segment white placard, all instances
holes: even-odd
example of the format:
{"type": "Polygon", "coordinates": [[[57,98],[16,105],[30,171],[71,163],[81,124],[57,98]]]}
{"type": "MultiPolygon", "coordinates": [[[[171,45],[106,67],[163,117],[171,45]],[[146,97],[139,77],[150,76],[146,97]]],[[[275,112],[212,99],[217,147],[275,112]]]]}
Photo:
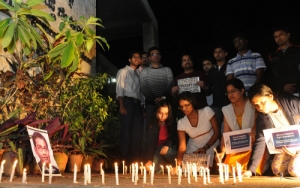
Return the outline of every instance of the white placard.
{"type": "Polygon", "coordinates": [[[185,91],[191,91],[189,92],[194,93],[201,92],[201,88],[200,87],[197,83],[199,80],[200,82],[199,77],[189,77],[191,78],[178,79],[177,83],[178,83],[179,90],[179,94],[185,91]]]}
{"type": "Polygon", "coordinates": [[[269,129],[263,130],[265,138],[265,141],[268,148],[270,154],[272,154],[281,153],[281,149],[284,145],[287,148],[294,150],[300,150],[300,139],[299,135],[300,129],[300,125],[291,125],[291,126],[276,128],[269,129]]]}
{"type": "Polygon", "coordinates": [[[247,129],[239,130],[235,131],[225,132],[224,131],[223,136],[226,152],[226,154],[237,153],[251,150],[251,137],[249,133],[251,132],[251,129],[249,128],[247,129]]]}

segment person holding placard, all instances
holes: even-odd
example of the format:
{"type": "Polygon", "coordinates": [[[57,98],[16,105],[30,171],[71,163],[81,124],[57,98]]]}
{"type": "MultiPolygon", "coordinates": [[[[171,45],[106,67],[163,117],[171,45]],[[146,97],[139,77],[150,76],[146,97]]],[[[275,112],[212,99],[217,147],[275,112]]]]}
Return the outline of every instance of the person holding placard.
{"type": "Polygon", "coordinates": [[[258,164],[262,162],[266,164],[271,164],[271,168],[274,175],[282,174],[283,175],[300,176],[299,165],[296,165],[296,162],[300,160],[299,156],[300,155],[285,146],[283,146],[281,150],[282,154],[277,154],[274,156],[269,154],[269,152],[265,152],[266,149],[266,145],[263,130],[267,129],[283,127],[298,124],[300,124],[300,99],[290,94],[285,92],[277,93],[276,94],[267,86],[263,84],[258,84],[254,85],[250,88],[248,93],[249,99],[259,113],[256,120],[257,127],[256,132],[256,141],[253,150],[252,156],[249,162],[249,171],[245,172],[244,174],[250,175],[254,174],[258,164]],[[269,155],[266,161],[262,160],[265,153],[269,155]]]}
{"type": "MultiPolygon", "coordinates": [[[[254,106],[250,102],[247,97],[245,93],[245,88],[243,83],[240,79],[234,78],[227,82],[226,87],[228,98],[231,102],[229,105],[222,107],[222,111],[224,115],[224,133],[234,131],[245,129],[251,129],[250,137],[251,135],[251,145],[253,145],[255,140],[255,134],[256,128],[255,119],[256,115],[254,106]]],[[[219,158],[222,160],[226,153],[226,156],[224,162],[224,163],[230,165],[235,166],[237,162],[241,164],[243,170],[247,170],[247,165],[251,155],[252,150],[242,152],[227,154],[225,150],[224,136],[222,137],[220,147],[221,153],[219,153],[219,158]]],[[[261,167],[256,169],[257,173],[261,174],[261,167]]]]}
{"type": "Polygon", "coordinates": [[[160,165],[171,164],[175,166],[174,162],[177,154],[177,148],[172,141],[172,135],[171,135],[173,127],[173,120],[172,109],[170,103],[165,99],[158,102],[155,106],[155,112],[149,119],[147,123],[147,128],[146,132],[147,137],[146,141],[146,158],[147,162],[146,162],[145,166],[149,171],[151,165],[155,164],[155,173],[161,173],[160,165]]]}
{"type": "Polygon", "coordinates": [[[197,110],[195,100],[191,92],[186,91],[179,94],[179,107],[185,116],[178,121],[177,129],[178,133],[179,144],[177,158],[177,162],[180,166],[182,163],[184,153],[197,153],[206,154],[210,155],[210,164],[207,164],[212,167],[214,155],[214,148],[216,148],[219,143],[219,134],[220,134],[218,126],[216,117],[213,111],[210,107],[205,107],[197,110]],[[186,133],[190,137],[187,144],[186,133]]]}

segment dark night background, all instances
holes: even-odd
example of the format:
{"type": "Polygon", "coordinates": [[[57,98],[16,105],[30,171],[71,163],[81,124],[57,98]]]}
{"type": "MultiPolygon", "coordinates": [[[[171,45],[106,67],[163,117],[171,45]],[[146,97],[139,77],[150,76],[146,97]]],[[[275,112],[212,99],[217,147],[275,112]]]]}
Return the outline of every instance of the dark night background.
{"type": "MultiPolygon", "coordinates": [[[[248,1],[236,1],[239,3],[234,3],[227,1],[217,2],[211,1],[189,0],[148,0],[149,3],[156,17],[158,23],[159,45],[162,56],[162,64],[171,68],[175,76],[183,71],[180,58],[183,53],[190,53],[194,58],[195,69],[201,69],[201,60],[205,57],[209,57],[213,58],[213,46],[218,43],[223,43],[227,46],[229,53],[226,60],[228,60],[236,55],[232,40],[232,36],[237,32],[243,32],[248,35],[249,47],[252,51],[260,53],[266,61],[269,54],[277,49],[276,43],[273,38],[273,28],[277,25],[285,25],[290,29],[291,35],[290,41],[291,43],[300,45],[300,10],[297,1],[291,2],[282,1],[280,3],[269,1],[252,2],[248,1]]],[[[121,68],[128,64],[127,55],[130,51],[137,49],[142,51],[143,45],[142,36],[125,39],[112,41],[108,41],[111,47],[110,50],[103,53],[107,58],[119,68],[121,68]]]]}

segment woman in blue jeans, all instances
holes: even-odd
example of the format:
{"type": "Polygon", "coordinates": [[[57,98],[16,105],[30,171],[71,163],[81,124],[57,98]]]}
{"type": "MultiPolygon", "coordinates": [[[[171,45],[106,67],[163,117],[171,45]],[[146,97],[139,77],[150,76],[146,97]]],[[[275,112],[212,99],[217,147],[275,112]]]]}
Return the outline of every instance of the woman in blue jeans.
{"type": "Polygon", "coordinates": [[[149,170],[149,166],[155,163],[155,172],[158,173],[160,172],[160,165],[170,165],[174,166],[177,153],[176,146],[172,142],[171,137],[171,133],[173,124],[173,120],[172,111],[170,103],[166,100],[160,100],[156,105],[154,113],[149,119],[147,123],[147,128],[146,132],[147,138],[146,149],[147,147],[146,154],[146,159],[147,161],[145,165],[148,171],[149,170]]]}

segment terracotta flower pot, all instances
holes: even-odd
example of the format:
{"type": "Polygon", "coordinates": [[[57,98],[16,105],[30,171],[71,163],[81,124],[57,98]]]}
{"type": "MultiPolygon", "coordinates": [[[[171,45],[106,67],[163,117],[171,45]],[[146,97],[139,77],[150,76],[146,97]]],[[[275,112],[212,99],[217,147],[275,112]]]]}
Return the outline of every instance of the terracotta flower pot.
{"type": "Polygon", "coordinates": [[[78,171],[79,172],[80,172],[83,159],[83,155],[81,154],[71,154],[69,157],[68,163],[67,164],[67,168],[68,172],[74,172],[74,165],[76,164],[78,171]]]}
{"type": "Polygon", "coordinates": [[[83,158],[83,161],[81,167],[81,172],[85,171],[84,170],[84,165],[86,164],[90,164],[90,165],[92,169],[93,160],[94,162],[94,157],[93,157],[89,155],[87,155],[87,156],[83,158]]]}
{"type": "Polygon", "coordinates": [[[54,157],[54,158],[56,162],[61,173],[64,173],[65,171],[68,160],[69,157],[63,152],[55,152],[53,153],[54,157]]]}
{"type": "Polygon", "coordinates": [[[93,162],[93,164],[91,168],[92,171],[95,172],[100,172],[100,166],[102,163],[102,167],[104,170],[104,164],[105,160],[102,158],[95,158],[93,162]]]}

